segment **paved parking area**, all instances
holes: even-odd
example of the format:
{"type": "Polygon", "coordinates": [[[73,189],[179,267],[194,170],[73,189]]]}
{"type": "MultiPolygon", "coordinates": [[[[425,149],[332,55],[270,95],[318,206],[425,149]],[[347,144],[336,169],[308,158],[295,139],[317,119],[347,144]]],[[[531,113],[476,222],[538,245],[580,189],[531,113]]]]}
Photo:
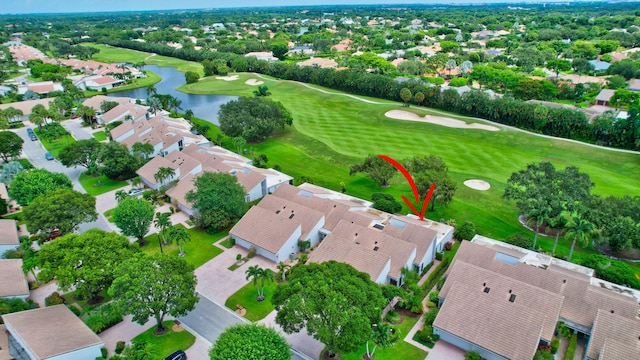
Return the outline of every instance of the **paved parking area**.
{"type": "Polygon", "coordinates": [[[435,343],[434,347],[430,350],[428,355],[425,360],[464,360],[464,356],[465,352],[461,349],[447,342],[440,340],[435,343]]]}

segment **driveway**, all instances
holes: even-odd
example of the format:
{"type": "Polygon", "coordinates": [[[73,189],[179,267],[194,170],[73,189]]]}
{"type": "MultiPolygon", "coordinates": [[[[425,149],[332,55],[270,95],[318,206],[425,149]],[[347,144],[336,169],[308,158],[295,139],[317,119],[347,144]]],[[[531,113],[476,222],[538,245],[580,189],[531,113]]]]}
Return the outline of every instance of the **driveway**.
{"type": "Polygon", "coordinates": [[[186,327],[198,334],[211,343],[214,343],[220,335],[227,327],[242,323],[248,323],[249,321],[241,317],[224,306],[214,302],[204,296],[199,295],[200,300],[196,305],[195,309],[186,316],[179,319],[186,327]]]}
{"type": "Polygon", "coordinates": [[[82,127],[82,123],[81,119],[72,119],[66,120],[61,122],[61,125],[77,140],[87,140],[93,138],[92,134],[84,128],[82,127]]]}
{"type": "MultiPolygon", "coordinates": [[[[68,168],[64,166],[57,160],[49,161],[45,159],[44,155],[46,151],[40,141],[31,141],[27,133],[26,128],[11,130],[15,132],[24,140],[23,149],[23,155],[37,168],[43,168],[51,172],[64,173],[71,179],[74,190],[85,194],[86,192],[79,182],[79,178],[84,169],[80,167],[72,168],[68,168]]],[[[112,231],[112,229],[103,215],[99,213],[97,220],[93,222],[80,224],[78,232],[82,233],[93,228],[98,228],[107,231],[112,231]]],[[[34,127],[29,121],[24,121],[27,127],[34,127]]]]}

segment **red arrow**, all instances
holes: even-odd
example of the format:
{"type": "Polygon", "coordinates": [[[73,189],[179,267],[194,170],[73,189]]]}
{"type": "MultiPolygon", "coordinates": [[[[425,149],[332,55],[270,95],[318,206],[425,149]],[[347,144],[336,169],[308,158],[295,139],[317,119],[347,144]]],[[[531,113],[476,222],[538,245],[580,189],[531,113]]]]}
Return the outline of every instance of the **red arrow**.
{"type": "MultiPolygon", "coordinates": [[[[380,158],[388,162],[395,167],[401,172],[408,182],[412,189],[415,197],[416,206],[419,206],[420,202],[418,190],[412,177],[409,173],[400,163],[393,159],[385,155],[379,155],[380,158]]],[[[409,207],[420,220],[424,220],[424,216],[426,212],[428,202],[429,202],[436,185],[434,182],[431,186],[425,197],[422,207],[421,212],[418,212],[415,206],[403,195],[402,198],[409,207]]]]}

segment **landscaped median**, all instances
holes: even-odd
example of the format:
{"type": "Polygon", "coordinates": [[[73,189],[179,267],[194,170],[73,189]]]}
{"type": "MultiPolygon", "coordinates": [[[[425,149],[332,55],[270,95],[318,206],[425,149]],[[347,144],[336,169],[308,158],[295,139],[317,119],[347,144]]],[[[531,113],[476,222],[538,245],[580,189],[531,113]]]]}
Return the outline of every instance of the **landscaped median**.
{"type": "MultiPolygon", "coordinates": [[[[206,232],[193,228],[186,230],[190,237],[190,241],[186,242],[185,247],[185,256],[182,258],[195,267],[197,268],[223,252],[224,251],[213,244],[228,235],[228,231],[219,232],[214,234],[209,234],[206,232]]],[[[145,237],[146,246],[141,247],[144,252],[150,255],[160,252],[159,238],[157,234],[152,234],[145,237]]],[[[177,244],[171,243],[167,245],[162,244],[163,253],[178,256],[179,250],[177,244]]],[[[178,227],[185,227],[179,224],[178,227]]]]}
{"type": "Polygon", "coordinates": [[[34,131],[38,138],[47,151],[51,153],[56,158],[57,158],[59,151],[64,147],[76,141],[62,126],[56,123],[51,123],[39,128],[35,128],[34,131]]]}
{"type": "Polygon", "coordinates": [[[257,301],[257,289],[253,282],[248,283],[227,299],[224,305],[233,311],[238,310],[237,305],[239,305],[246,310],[245,318],[253,322],[261,320],[274,310],[275,308],[271,302],[271,297],[272,297],[277,285],[275,281],[265,284],[264,293],[265,299],[262,301],[257,301]]]}
{"type": "Polygon", "coordinates": [[[80,175],[79,181],[88,194],[93,196],[97,196],[107,192],[121,188],[129,184],[127,181],[116,181],[108,179],[106,176],[102,175],[99,177],[94,176],[84,173],[80,175]]]}
{"type": "Polygon", "coordinates": [[[134,343],[143,341],[153,345],[155,356],[150,358],[157,359],[163,359],[168,355],[177,350],[181,350],[185,351],[195,343],[195,336],[190,333],[180,326],[175,324],[173,320],[170,320],[162,322],[168,331],[161,335],[154,335],[155,326],[149,329],[133,338],[134,343]]]}

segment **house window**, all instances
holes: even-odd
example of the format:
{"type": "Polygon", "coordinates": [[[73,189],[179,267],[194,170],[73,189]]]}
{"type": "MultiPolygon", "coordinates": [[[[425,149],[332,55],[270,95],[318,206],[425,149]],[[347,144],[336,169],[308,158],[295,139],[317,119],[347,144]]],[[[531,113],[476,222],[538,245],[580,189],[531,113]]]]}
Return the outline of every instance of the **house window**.
{"type": "Polygon", "coordinates": [[[182,139],[181,140],[180,139],[178,143],[179,149],[179,151],[182,151],[184,147],[184,143],[182,139]]]}

